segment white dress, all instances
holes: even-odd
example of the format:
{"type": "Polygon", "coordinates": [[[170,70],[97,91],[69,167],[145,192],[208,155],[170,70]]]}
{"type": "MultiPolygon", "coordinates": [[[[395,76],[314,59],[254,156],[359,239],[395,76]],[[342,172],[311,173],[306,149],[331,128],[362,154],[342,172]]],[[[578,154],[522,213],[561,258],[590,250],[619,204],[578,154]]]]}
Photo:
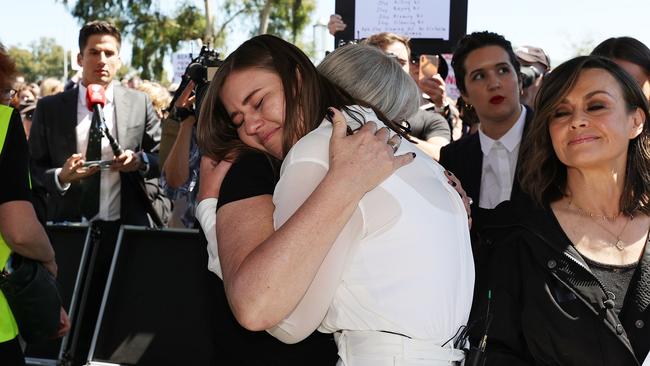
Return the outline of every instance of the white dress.
{"type": "MultiPolygon", "coordinates": [[[[467,323],[473,296],[474,270],[466,211],[458,194],[448,183],[442,167],[422,153],[412,144],[404,139],[397,153],[402,154],[411,151],[419,153],[414,162],[405,166],[363,197],[351,218],[331,248],[306,294],[289,317],[268,332],[286,343],[297,343],[317,329],[323,332],[335,332],[339,349],[340,365],[441,365],[462,359],[459,351],[450,350],[441,356],[440,346],[455,335],[459,328],[467,323]]],[[[327,172],[329,165],[329,143],[332,131],[331,123],[324,121],[319,127],[298,141],[288,153],[281,168],[281,176],[274,193],[274,224],[277,229],[288,220],[315,189],[327,172]]],[[[358,108],[366,121],[374,121],[383,126],[371,111],[358,108]]],[[[349,125],[354,128],[355,121],[347,116],[349,125]]]]}

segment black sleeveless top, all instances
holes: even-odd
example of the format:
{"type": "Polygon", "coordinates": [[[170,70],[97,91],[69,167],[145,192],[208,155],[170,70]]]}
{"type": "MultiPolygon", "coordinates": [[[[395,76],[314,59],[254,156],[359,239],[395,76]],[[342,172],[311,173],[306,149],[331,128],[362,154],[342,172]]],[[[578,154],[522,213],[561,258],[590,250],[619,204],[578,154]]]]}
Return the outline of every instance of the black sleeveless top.
{"type": "MultiPolygon", "coordinates": [[[[219,306],[215,311],[219,312],[219,323],[217,332],[221,333],[218,338],[223,340],[219,352],[223,357],[223,365],[234,365],[257,366],[276,365],[280,366],[293,365],[299,365],[334,366],[338,360],[337,349],[332,334],[326,334],[316,331],[306,339],[296,344],[289,345],[281,342],[265,332],[257,332],[249,331],[239,325],[231,311],[226,298],[223,283],[217,278],[219,284],[218,288],[219,306]]],[[[263,153],[253,152],[246,152],[233,164],[224,178],[220,191],[217,209],[228,203],[247,198],[267,194],[272,195],[279,178],[280,161],[263,153]]]]}
{"type": "Polygon", "coordinates": [[[638,262],[625,265],[612,265],[599,262],[590,259],[583,255],[583,258],[593,273],[604,285],[608,298],[614,300],[614,311],[619,314],[623,306],[625,297],[632,278],[638,265],[638,262]]]}

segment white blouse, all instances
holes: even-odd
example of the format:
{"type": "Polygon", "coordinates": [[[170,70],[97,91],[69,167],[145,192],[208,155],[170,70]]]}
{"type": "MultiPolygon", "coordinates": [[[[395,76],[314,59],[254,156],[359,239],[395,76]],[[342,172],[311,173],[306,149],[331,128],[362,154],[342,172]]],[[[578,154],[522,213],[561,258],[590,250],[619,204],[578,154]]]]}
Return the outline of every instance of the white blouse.
{"type": "MultiPolygon", "coordinates": [[[[302,300],[288,317],[268,332],[285,343],[295,343],[305,338],[316,329],[326,333],[340,330],[377,330],[393,332],[441,344],[454,336],[459,328],[467,323],[473,296],[474,270],[466,211],[458,193],[448,183],[442,167],[419,151],[413,144],[403,140],[397,154],[414,151],[419,154],[415,161],[405,166],[363,197],[351,218],[334,243],[302,300]]],[[[274,193],[274,225],[276,230],[290,218],[320,183],[329,169],[329,143],[332,131],[331,123],[324,121],[318,128],[299,140],[288,153],[281,168],[281,176],[274,193]]],[[[202,225],[215,221],[214,202],[197,206],[197,216],[202,225]]],[[[213,271],[218,267],[216,236],[204,228],[209,242],[210,266],[213,271]]],[[[354,107],[360,111],[366,121],[376,121],[379,127],[384,126],[370,110],[354,107]]],[[[346,115],[350,127],[357,128],[358,123],[346,115]]]]}
{"type": "MultiPolygon", "coordinates": [[[[293,343],[306,337],[316,328],[324,332],[334,332],[340,330],[379,330],[400,333],[414,338],[431,340],[440,344],[451,338],[468,319],[473,296],[474,270],[466,210],[458,193],[448,184],[443,168],[420,152],[415,161],[405,166],[363,197],[353,215],[333,245],[305,296],[291,315],[269,332],[284,342],[293,343]]],[[[282,165],[280,180],[276,186],[273,199],[275,205],[274,224],[277,229],[287,221],[319,184],[329,168],[329,143],[332,131],[331,123],[324,121],[318,128],[304,137],[289,151],[282,165]]],[[[377,121],[379,128],[383,125],[370,110],[358,108],[366,121],[377,121]]],[[[397,153],[419,152],[414,145],[404,140],[397,153]]],[[[355,121],[346,115],[349,125],[354,125],[355,121]]]]}

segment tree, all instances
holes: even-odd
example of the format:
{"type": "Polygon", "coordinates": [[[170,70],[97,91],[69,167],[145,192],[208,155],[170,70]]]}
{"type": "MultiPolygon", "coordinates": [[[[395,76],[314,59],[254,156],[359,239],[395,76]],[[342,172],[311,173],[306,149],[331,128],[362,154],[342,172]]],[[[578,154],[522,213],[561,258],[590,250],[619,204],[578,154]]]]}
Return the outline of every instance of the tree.
{"type": "Polygon", "coordinates": [[[311,15],[315,8],[315,0],[266,0],[275,2],[271,12],[268,32],[290,41],[295,44],[298,42],[298,38],[302,33],[306,25],[309,23],[311,15]]]}
{"type": "MultiPolygon", "coordinates": [[[[311,15],[315,8],[315,0],[222,0],[220,10],[220,25],[214,30],[213,19],[208,19],[196,6],[184,1],[170,14],[165,14],[156,7],[157,1],[153,0],[78,0],[70,10],[73,16],[83,23],[96,19],[111,20],[121,31],[124,38],[129,38],[133,45],[132,66],[141,71],[141,78],[162,77],[164,57],[175,51],[181,41],[202,38],[205,43],[210,42],[213,48],[223,48],[229,30],[237,19],[243,20],[236,25],[250,28],[251,34],[262,34],[268,23],[268,32],[289,40],[295,43],[309,21],[311,15]],[[260,27],[251,29],[255,21],[244,20],[258,19],[260,27]]],[[[209,14],[209,0],[203,0],[205,11],[209,14]]],[[[54,0],[63,3],[67,6],[70,0],[54,0]]]]}
{"type": "MultiPolygon", "coordinates": [[[[112,21],[121,31],[123,38],[129,38],[133,46],[131,63],[133,67],[140,70],[142,79],[155,79],[160,80],[163,74],[163,63],[165,56],[177,50],[179,43],[184,40],[201,38],[205,35],[206,20],[199,8],[186,2],[179,4],[171,14],[165,14],[157,8],[152,0],[77,0],[74,6],[70,10],[72,15],[82,23],[98,19],[112,21]]],[[[67,6],[69,0],[54,0],[62,2],[67,6]]]]}
{"type": "Polygon", "coordinates": [[[259,0],[255,2],[256,13],[259,13],[259,27],[255,30],[255,34],[262,34],[269,33],[287,39],[296,44],[305,27],[308,23],[315,8],[315,0],[259,0]]]}
{"type": "Polygon", "coordinates": [[[53,38],[47,38],[43,37],[29,45],[29,49],[20,48],[15,46],[8,49],[9,55],[15,60],[18,71],[29,81],[36,81],[46,77],[62,78],[64,74],[64,51],[63,47],[57,44],[53,38]]]}

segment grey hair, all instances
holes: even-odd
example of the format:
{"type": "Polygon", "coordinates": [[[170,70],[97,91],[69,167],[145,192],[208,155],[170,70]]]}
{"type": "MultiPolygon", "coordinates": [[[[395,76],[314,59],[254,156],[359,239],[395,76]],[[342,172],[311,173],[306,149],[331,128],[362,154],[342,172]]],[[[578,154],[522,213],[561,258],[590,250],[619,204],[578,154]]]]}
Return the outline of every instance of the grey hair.
{"type": "Polygon", "coordinates": [[[319,73],[347,92],[354,98],[367,103],[383,113],[385,117],[393,121],[400,122],[416,113],[419,107],[419,89],[410,75],[403,70],[396,60],[391,58],[381,50],[375,47],[358,44],[349,44],[336,50],[328,55],[317,67],[319,73]]]}

